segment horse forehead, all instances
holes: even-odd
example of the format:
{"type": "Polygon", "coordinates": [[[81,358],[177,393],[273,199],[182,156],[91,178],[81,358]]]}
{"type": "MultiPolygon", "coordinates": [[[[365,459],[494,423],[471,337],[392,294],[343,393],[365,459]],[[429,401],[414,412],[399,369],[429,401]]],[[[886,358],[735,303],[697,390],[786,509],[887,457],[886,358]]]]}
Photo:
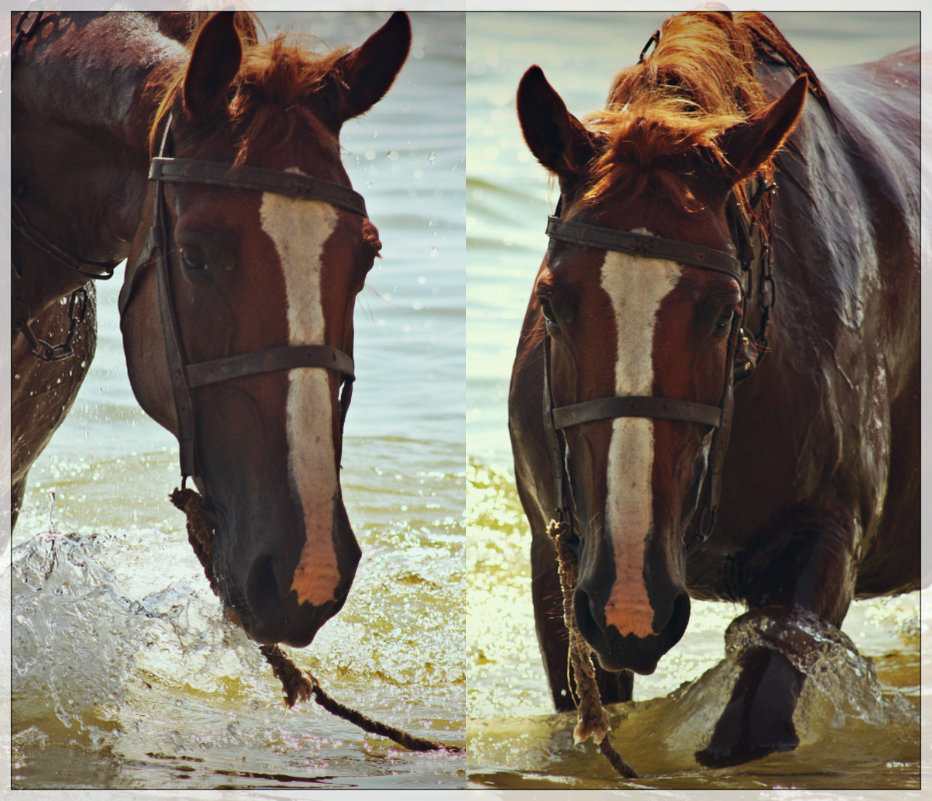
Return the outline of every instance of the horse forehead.
{"type": "MultiPolygon", "coordinates": [[[[238,160],[271,169],[303,172],[324,180],[348,181],[342,161],[339,137],[313,113],[308,112],[287,123],[289,134],[283,139],[280,126],[271,124],[264,126],[238,125],[233,132],[235,140],[239,142],[238,160]]],[[[278,110],[271,117],[279,115],[278,110]]]]}
{"type": "Polygon", "coordinates": [[[599,283],[602,290],[608,297],[612,311],[611,317],[615,336],[615,392],[636,392],[650,394],[653,377],[653,347],[663,302],[676,288],[682,275],[682,266],[672,261],[639,257],[630,254],[608,251],[605,255],[599,273],[599,283]]]}
{"type": "Polygon", "coordinates": [[[339,218],[335,207],[320,201],[294,198],[272,193],[263,193],[259,213],[262,230],[269,236],[280,263],[287,297],[289,325],[292,338],[311,344],[321,341],[325,324],[322,280],[325,264],[325,253],[327,242],[336,230],[339,218]]]}

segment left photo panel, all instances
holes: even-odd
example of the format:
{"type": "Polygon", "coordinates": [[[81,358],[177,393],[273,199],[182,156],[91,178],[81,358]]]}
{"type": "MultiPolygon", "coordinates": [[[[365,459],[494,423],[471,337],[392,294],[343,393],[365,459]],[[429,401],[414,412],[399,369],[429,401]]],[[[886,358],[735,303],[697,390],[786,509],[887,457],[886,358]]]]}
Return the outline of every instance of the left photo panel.
{"type": "Polygon", "coordinates": [[[10,427],[11,747],[13,789],[463,788],[466,784],[465,323],[465,13],[309,12],[29,12],[11,13],[9,72],[11,105],[10,427]]]}

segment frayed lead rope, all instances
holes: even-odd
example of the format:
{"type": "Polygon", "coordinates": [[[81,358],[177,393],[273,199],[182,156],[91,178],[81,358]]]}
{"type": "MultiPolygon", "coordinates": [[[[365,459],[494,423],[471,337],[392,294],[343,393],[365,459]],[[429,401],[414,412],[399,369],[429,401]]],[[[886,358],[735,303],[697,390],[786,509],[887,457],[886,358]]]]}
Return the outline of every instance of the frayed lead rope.
{"type": "Polygon", "coordinates": [[[566,522],[551,520],[547,532],[555,544],[558,557],[558,569],[563,597],[563,608],[564,622],[569,635],[569,655],[578,698],[577,709],[578,721],[573,734],[575,743],[580,744],[591,737],[599,746],[600,750],[618,774],[625,778],[638,778],[638,774],[624,759],[612,744],[608,736],[610,729],[609,719],[602,705],[590,648],[577,628],[573,605],[572,592],[577,582],[577,558],[568,542],[569,527],[566,522]]]}
{"type": "MultiPolygon", "coordinates": [[[[450,745],[411,735],[401,730],[376,721],[334,700],[323,690],[315,677],[308,671],[301,671],[277,645],[261,645],[260,651],[272,667],[273,673],[282,683],[286,705],[290,708],[299,700],[312,699],[327,711],[371,733],[386,737],[410,750],[419,751],[444,750],[461,754],[465,749],[459,746],[450,745]]],[[[189,541],[204,570],[212,590],[219,596],[218,589],[212,567],[211,552],[216,523],[207,510],[203,497],[192,489],[174,489],[170,499],[177,508],[185,513],[189,541]]]]}

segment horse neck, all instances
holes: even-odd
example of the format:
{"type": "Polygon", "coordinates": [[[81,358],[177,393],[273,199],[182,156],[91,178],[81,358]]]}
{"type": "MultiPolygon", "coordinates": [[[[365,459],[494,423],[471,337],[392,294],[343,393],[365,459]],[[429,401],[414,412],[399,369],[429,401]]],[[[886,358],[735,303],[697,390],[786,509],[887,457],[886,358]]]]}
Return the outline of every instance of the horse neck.
{"type": "MultiPolygon", "coordinates": [[[[21,48],[14,70],[13,188],[15,196],[31,223],[48,239],[75,258],[112,262],[125,258],[140,214],[147,182],[149,124],[162,94],[157,76],[186,59],[183,47],[160,32],[156,21],[144,14],[120,14],[107,17],[91,14],[64,15],[47,23],[51,33],[21,48]]],[[[14,239],[14,257],[22,277],[18,289],[22,301],[32,315],[88,280],[53,259],[45,258],[35,249],[14,239]]]]}

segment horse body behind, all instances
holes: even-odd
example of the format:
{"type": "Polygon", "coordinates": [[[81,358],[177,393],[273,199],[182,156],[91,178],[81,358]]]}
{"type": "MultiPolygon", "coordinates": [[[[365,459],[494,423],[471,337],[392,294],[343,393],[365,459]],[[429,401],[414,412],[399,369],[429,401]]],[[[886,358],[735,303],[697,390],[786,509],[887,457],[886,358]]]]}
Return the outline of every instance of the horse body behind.
{"type": "Polygon", "coordinates": [[[780,572],[779,552],[787,549],[779,534],[793,516],[838,517],[838,543],[852,563],[819,591],[837,600],[829,619],[839,626],[851,598],[913,590],[919,587],[919,445],[919,231],[918,52],[912,51],[867,64],[827,71],[821,77],[829,107],[810,101],[788,148],[777,155],[778,198],[774,211],[774,255],[779,294],[769,352],[752,378],[736,385],[734,426],[727,459],[718,532],[689,562],[690,589],[697,597],[742,599],[756,604],[755,587],[767,587],[766,577],[780,572]]]}
{"type": "MultiPolygon", "coordinates": [[[[584,124],[572,117],[535,67],[519,87],[518,108],[526,140],[538,159],[560,179],[562,220],[652,235],[736,253],[725,207],[775,178],[771,241],[776,303],[764,309],[759,277],[751,276],[742,309],[735,283],[712,271],[553,240],[540,270],[523,327],[510,388],[510,422],[518,492],[532,527],[532,586],[539,639],[556,707],[572,708],[555,552],[545,532],[563,482],[579,548],[579,580],[573,596],[577,624],[599,658],[598,681],[605,701],[630,699],[632,670],[649,673],[686,628],[689,596],[744,601],[750,610],[744,618],[791,632],[800,614],[839,626],[853,597],[908,591],[919,586],[919,214],[918,53],[910,52],[816,77],[764,16],[697,12],[668,20],[652,57],[616,77],[607,111],[584,124]],[[713,432],[692,421],[633,418],[584,422],[548,435],[549,408],[620,394],[653,395],[717,407],[731,422],[714,533],[704,544],[697,536],[716,451],[713,432]],[[696,72],[678,72],[679,61],[703,56],[703,36],[723,32],[738,56],[738,77],[712,88],[725,100],[705,129],[691,112],[679,129],[655,110],[663,103],[697,103],[696,72]],[[651,76],[675,97],[638,104],[638,84],[651,76]],[[724,335],[757,333],[769,318],[763,354],[724,335]],[[800,96],[794,78],[807,73],[811,89],[799,119],[800,96]],[[736,366],[748,358],[750,376],[732,384],[732,353],[736,366]],[[615,354],[614,385],[605,357],[615,354]]],[[[797,744],[791,716],[804,679],[783,653],[759,647],[742,656],[742,675],[700,761],[709,765],[734,764],[797,744]]]]}
{"type": "Polygon", "coordinates": [[[157,19],[146,14],[58,13],[31,12],[13,14],[14,40],[12,109],[13,287],[12,398],[12,519],[14,526],[30,468],[68,412],[92,360],[96,338],[93,292],[88,279],[107,276],[128,255],[146,188],[148,126],[158,101],[157,86],[149,81],[156,69],[183,61],[184,50],[180,43],[160,32],[157,19]],[[28,325],[36,338],[53,346],[68,342],[75,356],[49,361],[40,360],[19,322],[28,325]],[[83,289],[88,295],[70,307],[69,296],[83,289]],[[71,316],[82,318],[72,327],[71,316]]]}

